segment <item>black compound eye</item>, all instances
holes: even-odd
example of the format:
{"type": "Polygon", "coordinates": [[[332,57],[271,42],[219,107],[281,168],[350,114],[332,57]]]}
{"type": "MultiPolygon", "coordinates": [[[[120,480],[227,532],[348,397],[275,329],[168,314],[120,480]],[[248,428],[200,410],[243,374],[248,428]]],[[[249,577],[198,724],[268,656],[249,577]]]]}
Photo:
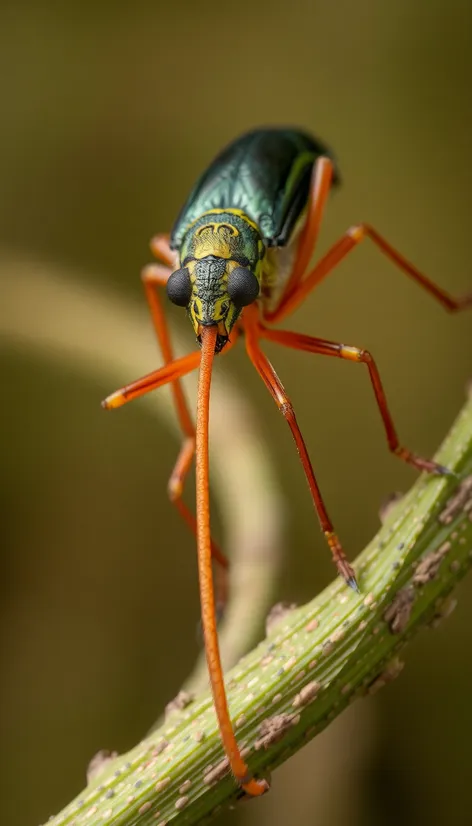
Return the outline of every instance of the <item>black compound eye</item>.
{"type": "Polygon", "coordinates": [[[246,268],[241,267],[237,267],[228,275],[227,289],[230,297],[236,307],[242,307],[250,304],[256,300],[259,294],[259,283],[256,277],[252,271],[246,268]]]}
{"type": "Polygon", "coordinates": [[[166,286],[167,295],[171,302],[179,306],[187,306],[190,300],[192,292],[192,286],[188,269],[184,267],[170,274],[166,286]]]}

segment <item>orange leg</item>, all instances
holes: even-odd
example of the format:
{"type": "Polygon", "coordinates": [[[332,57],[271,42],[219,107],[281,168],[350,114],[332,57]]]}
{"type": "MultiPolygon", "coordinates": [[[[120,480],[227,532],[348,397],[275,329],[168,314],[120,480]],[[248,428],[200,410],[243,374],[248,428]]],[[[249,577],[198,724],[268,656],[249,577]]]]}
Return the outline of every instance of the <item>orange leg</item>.
{"type": "Polygon", "coordinates": [[[202,355],[200,368],[198,392],[196,438],[197,452],[196,456],[197,530],[198,562],[202,621],[208,667],[215,708],[222,740],[233,774],[244,790],[251,795],[261,795],[270,788],[265,780],[256,780],[251,774],[241,755],[235,736],[229,713],[224,683],[217,633],[211,562],[210,512],[209,491],[209,461],[208,456],[209,412],[211,375],[217,332],[217,326],[202,328],[202,355]]]}
{"type": "Polygon", "coordinates": [[[294,349],[330,356],[335,356],[343,359],[366,364],[368,369],[377,403],[383,422],[390,451],[406,462],[423,471],[445,474],[451,473],[447,468],[432,461],[424,459],[400,445],[395,426],[389,410],[385,394],[378,369],[374,360],[369,351],[317,338],[291,332],[261,328],[260,336],[266,339],[294,349]]]}
{"type": "Polygon", "coordinates": [[[151,239],[150,246],[153,255],[160,261],[168,266],[173,270],[178,267],[178,256],[170,247],[170,235],[162,233],[155,236],[151,239]]]}
{"type": "Polygon", "coordinates": [[[110,395],[102,402],[102,407],[106,409],[115,409],[164,385],[173,382],[191,372],[199,366],[201,354],[200,351],[195,351],[181,358],[177,359],[121,388],[110,395]]]}
{"type": "MultiPolygon", "coordinates": [[[[102,407],[106,409],[115,409],[166,384],[171,383],[191,372],[199,366],[201,357],[200,351],[195,351],[160,368],[114,392],[102,402],[102,407]]],[[[228,589],[227,584],[227,575],[228,561],[216,545],[212,543],[212,551],[214,558],[222,568],[218,573],[218,607],[223,608],[226,601],[228,589]]],[[[185,453],[185,443],[177,460],[173,473],[179,485],[179,477],[185,477],[192,459],[194,450],[190,451],[188,446],[185,453]]],[[[180,501],[178,508],[186,520],[188,515],[188,524],[196,535],[196,520],[180,501]]]]}
{"type": "MultiPolygon", "coordinates": [[[[184,440],[168,484],[168,496],[192,532],[196,536],[196,519],[182,499],[185,481],[191,466],[195,452],[195,430],[183,389],[179,380],[172,383],[173,396],[180,426],[184,436],[184,440]]],[[[142,279],[152,318],[154,328],[165,363],[170,363],[173,359],[173,354],[168,324],[158,292],[158,287],[164,287],[172,270],[160,265],[148,265],[142,272],[142,279]]],[[[161,257],[171,261],[173,255],[164,236],[156,236],[151,243],[153,251],[161,257]]],[[[227,573],[218,571],[218,607],[223,609],[228,593],[227,573]]],[[[226,572],[229,566],[227,558],[212,539],[212,551],[214,559],[226,572]]]]}
{"type": "Polygon", "coordinates": [[[247,352],[253,364],[264,381],[279,409],[287,421],[295,441],[321,527],[329,545],[336,568],[349,586],[358,591],[357,583],[354,571],[346,557],[328,514],[317,482],[304,440],[298,425],[292,404],[286,393],[284,388],[273,367],[259,346],[258,340],[265,331],[258,324],[256,307],[246,308],[244,317],[245,325],[247,352]]]}
{"type": "Polygon", "coordinates": [[[303,277],[309,264],[315,248],[324,211],[328,197],[333,177],[333,166],[331,160],[326,157],[319,157],[316,162],[313,169],[306,221],[302,231],[293,268],[282,295],[282,302],[291,294],[303,277]]]}
{"type": "Polygon", "coordinates": [[[284,294],[277,309],[266,315],[266,320],[273,322],[279,321],[292,312],[303,302],[311,291],[366,237],[370,238],[383,253],[389,258],[406,274],[422,287],[449,311],[458,311],[472,305],[472,293],[458,298],[453,297],[423,274],[400,253],[392,246],[369,224],[363,223],[348,230],[344,236],[337,242],[333,246],[295,288],[290,294],[284,294]]]}

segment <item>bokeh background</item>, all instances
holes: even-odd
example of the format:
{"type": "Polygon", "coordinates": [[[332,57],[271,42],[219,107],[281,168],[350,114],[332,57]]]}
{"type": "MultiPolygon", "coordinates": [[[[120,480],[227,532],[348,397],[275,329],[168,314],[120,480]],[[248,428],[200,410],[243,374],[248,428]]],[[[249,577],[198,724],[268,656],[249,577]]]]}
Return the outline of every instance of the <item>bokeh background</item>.
{"type": "MultiPolygon", "coordinates": [[[[34,826],[58,810],[83,786],[87,761],[102,746],[125,751],[141,737],[189,673],[197,654],[198,603],[193,542],[166,499],[165,484],[179,444],[176,435],[141,402],[112,417],[101,412],[98,401],[133,374],[98,376],[68,354],[47,351],[9,323],[19,281],[38,278],[38,290],[24,293],[19,318],[51,325],[63,311],[39,279],[50,268],[92,295],[97,288],[113,302],[144,306],[138,270],[149,260],[148,240],[156,231],[169,229],[194,178],[226,141],[255,124],[298,124],[330,142],[338,157],[344,185],[331,201],[319,245],[323,250],[354,222],[369,220],[427,273],[455,295],[470,289],[472,10],[467,0],[382,0],[209,3],[179,2],[3,2],[0,7],[0,220],[2,371],[1,679],[0,684],[1,822],[10,826],[34,826]]],[[[438,632],[424,634],[408,649],[403,677],[367,702],[356,704],[323,735],[275,774],[272,795],[220,819],[228,824],[411,824],[419,822],[469,824],[472,771],[471,581],[464,581],[456,611],[438,632]]],[[[376,356],[403,442],[431,456],[461,405],[472,368],[472,315],[449,316],[366,243],[299,310],[287,326],[371,349],[376,356]]],[[[416,474],[389,455],[364,368],[270,348],[270,353],[293,398],[331,514],[348,551],[353,557],[377,530],[379,503],[390,491],[407,489],[416,474]]],[[[288,430],[239,347],[223,364],[250,405],[273,464],[273,488],[284,497],[283,572],[274,585],[274,599],[304,602],[333,576],[288,430]]],[[[193,340],[183,315],[171,307],[170,316],[190,349],[193,340]]],[[[106,350],[107,337],[99,335],[99,311],[89,325],[89,341],[106,350]]],[[[123,359],[131,343],[123,314],[123,359]]]]}

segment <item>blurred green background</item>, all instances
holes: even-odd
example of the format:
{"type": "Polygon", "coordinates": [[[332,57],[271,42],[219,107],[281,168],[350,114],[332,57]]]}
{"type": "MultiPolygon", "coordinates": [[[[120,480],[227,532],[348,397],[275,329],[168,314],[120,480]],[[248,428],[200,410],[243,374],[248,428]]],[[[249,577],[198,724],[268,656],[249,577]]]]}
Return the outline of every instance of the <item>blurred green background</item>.
{"type": "MultiPolygon", "coordinates": [[[[254,124],[297,124],[320,135],[337,153],[344,184],[331,201],[319,245],[322,250],[352,224],[367,219],[440,284],[456,295],[470,289],[472,5],[464,0],[337,1],[206,3],[180,2],[3,2],[0,7],[0,248],[12,257],[80,271],[85,291],[97,285],[144,307],[138,270],[149,260],[148,238],[170,226],[195,177],[223,144],[254,124]]],[[[87,761],[102,746],[125,751],[141,737],[190,671],[197,652],[198,602],[193,542],[166,499],[166,483],[179,443],[140,402],[116,416],[102,414],[98,401],[117,386],[116,378],[101,382],[84,371],[2,335],[1,365],[3,381],[1,640],[1,822],[10,826],[36,825],[63,806],[83,786],[87,761]]],[[[471,581],[463,583],[456,612],[438,632],[421,636],[406,653],[407,666],[399,682],[350,711],[274,776],[274,791],[266,798],[220,819],[221,823],[391,824],[470,823],[471,739],[471,581]]],[[[366,242],[298,311],[286,326],[371,349],[377,359],[403,442],[420,453],[431,456],[461,405],[472,362],[472,315],[449,316],[366,242]]],[[[295,404],[329,509],[350,556],[354,556],[377,530],[379,502],[391,491],[407,489],[416,474],[389,455],[366,373],[361,367],[267,348],[295,404]]],[[[333,575],[289,433],[240,348],[224,362],[260,421],[286,505],[285,559],[275,598],[302,602],[319,590],[333,575]]],[[[18,274],[2,266],[2,294],[8,299],[18,274]]],[[[172,307],[170,315],[193,346],[184,316],[172,307]]],[[[28,313],[59,313],[52,300],[46,309],[31,302],[28,313]]]]}

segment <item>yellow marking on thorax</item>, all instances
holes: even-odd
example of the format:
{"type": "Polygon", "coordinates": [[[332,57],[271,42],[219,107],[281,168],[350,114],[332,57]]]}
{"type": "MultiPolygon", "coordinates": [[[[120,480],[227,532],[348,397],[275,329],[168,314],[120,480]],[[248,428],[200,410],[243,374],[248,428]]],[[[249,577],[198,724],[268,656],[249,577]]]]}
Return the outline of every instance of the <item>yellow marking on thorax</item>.
{"type": "Polygon", "coordinates": [[[235,215],[239,217],[246,222],[249,226],[260,234],[260,230],[257,224],[242,210],[235,208],[214,208],[202,214],[189,225],[186,231],[192,228],[192,226],[206,216],[218,215],[226,213],[226,214],[235,215]]]}
{"type": "Polygon", "coordinates": [[[240,233],[235,227],[215,222],[210,222],[197,230],[195,238],[194,256],[198,259],[211,255],[227,259],[231,258],[232,250],[231,239],[240,233]]]}
{"type": "Polygon", "coordinates": [[[216,233],[220,232],[222,229],[227,230],[229,234],[235,236],[239,235],[239,230],[232,225],[228,224],[224,224],[217,222],[210,222],[197,230],[196,236],[200,236],[202,232],[207,229],[212,228],[213,232],[216,233]]]}
{"type": "Polygon", "coordinates": [[[209,210],[208,213],[204,213],[204,215],[219,214],[227,213],[236,215],[246,222],[250,226],[260,234],[260,230],[257,224],[243,211],[239,209],[235,208],[214,208],[216,209],[209,210]]]}

